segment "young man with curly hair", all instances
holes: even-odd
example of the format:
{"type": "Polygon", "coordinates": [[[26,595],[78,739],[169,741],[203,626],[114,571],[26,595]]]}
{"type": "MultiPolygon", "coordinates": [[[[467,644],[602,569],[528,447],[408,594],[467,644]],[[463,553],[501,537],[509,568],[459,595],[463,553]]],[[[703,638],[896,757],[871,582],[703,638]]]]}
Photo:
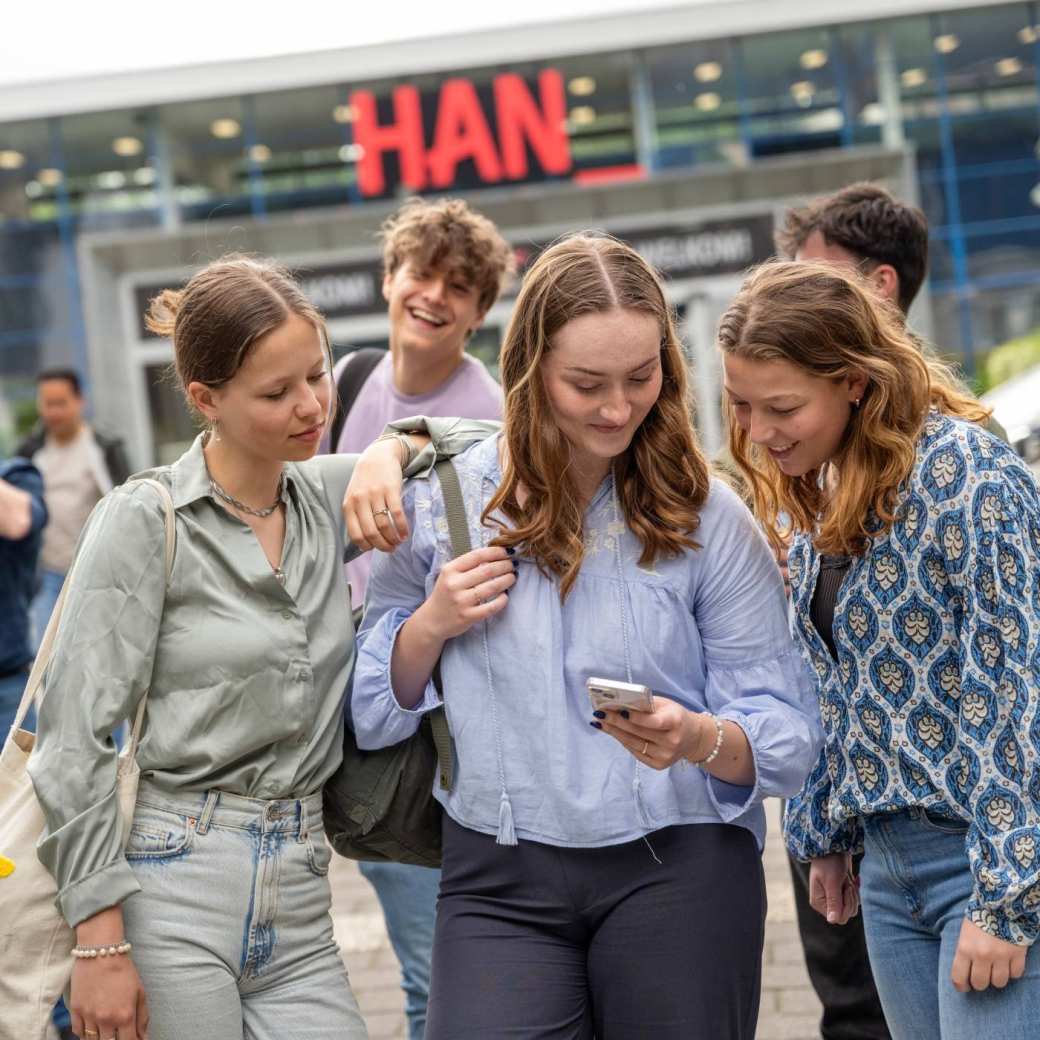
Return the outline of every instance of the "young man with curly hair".
{"type": "MultiPolygon", "coordinates": [[[[334,368],[334,381],[340,393],[341,411],[333,425],[327,450],[347,453],[363,450],[391,421],[414,415],[501,419],[503,392],[482,363],[466,352],[467,342],[479,328],[514,267],[513,252],[494,224],[460,199],[410,200],[382,224],[384,266],[383,295],[388,305],[389,352],[359,351],[346,355],[334,368]]],[[[421,1040],[425,1027],[431,952],[440,871],[395,863],[361,863],[361,872],[373,884],[382,905],[390,938],[401,965],[410,1040],[421,1040]]],[[[346,566],[355,606],[362,603],[371,566],[368,554],[346,566]]]]}

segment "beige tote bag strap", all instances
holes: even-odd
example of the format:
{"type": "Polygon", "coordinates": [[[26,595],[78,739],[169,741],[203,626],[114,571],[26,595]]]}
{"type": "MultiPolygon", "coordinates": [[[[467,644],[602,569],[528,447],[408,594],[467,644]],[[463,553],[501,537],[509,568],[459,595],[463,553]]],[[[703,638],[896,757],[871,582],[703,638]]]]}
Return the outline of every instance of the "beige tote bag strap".
{"type": "MultiPolygon", "coordinates": [[[[42,681],[53,654],[53,645],[60,622],[68,589],[76,570],[75,560],[64,582],[59,596],[49,620],[12,725],[12,732],[20,729],[34,700],[39,704],[42,700],[42,681]]],[[[164,508],[165,544],[165,577],[168,585],[172,569],[176,540],[175,511],[169,490],[159,481],[147,477],[129,483],[149,484],[158,492],[164,508]]],[[[131,740],[131,757],[135,756],[147,698],[147,691],[139,703],[134,723],[131,740]]]]}

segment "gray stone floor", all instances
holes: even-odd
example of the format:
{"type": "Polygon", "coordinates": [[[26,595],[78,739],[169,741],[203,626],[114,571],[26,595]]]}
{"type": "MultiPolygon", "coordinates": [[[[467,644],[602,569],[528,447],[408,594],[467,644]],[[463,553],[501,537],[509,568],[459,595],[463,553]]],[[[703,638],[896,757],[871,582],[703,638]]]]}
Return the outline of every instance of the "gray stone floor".
{"type": "MultiPolygon", "coordinates": [[[[820,1006],[809,985],[797,933],[790,880],[778,829],[778,802],[768,802],[769,833],[764,858],[769,904],[763,971],[763,992],[757,1040],[817,1040],[820,1006]]],[[[398,965],[393,955],[374,893],[353,864],[335,856],[332,869],[333,909],[337,938],[348,966],[354,989],[369,1027],[371,1040],[403,1040],[406,1036],[398,965]]]]}

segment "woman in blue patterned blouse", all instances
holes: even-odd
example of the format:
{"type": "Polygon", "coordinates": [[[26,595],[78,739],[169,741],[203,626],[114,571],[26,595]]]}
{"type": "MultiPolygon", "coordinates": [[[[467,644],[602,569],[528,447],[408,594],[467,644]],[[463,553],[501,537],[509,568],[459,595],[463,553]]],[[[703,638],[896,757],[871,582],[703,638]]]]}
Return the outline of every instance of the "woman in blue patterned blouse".
{"type": "Polygon", "coordinates": [[[765,265],[750,276],[720,324],[732,453],[750,481],[759,517],[772,532],[783,514],[789,523],[793,629],[797,641],[817,676],[826,741],[824,752],[802,791],[789,805],[784,829],[791,853],[811,862],[812,903],[828,920],[841,925],[857,911],[857,889],[849,871],[851,854],[863,846],[862,902],[872,964],[890,1029],[899,1038],[1033,1037],[1040,1000],[1040,963],[1026,956],[1040,926],[1040,722],[1037,681],[1040,664],[1040,496],[1032,475],[1008,447],[977,425],[986,411],[958,388],[949,371],[919,350],[898,317],[853,273],[805,263],[765,265]]]}

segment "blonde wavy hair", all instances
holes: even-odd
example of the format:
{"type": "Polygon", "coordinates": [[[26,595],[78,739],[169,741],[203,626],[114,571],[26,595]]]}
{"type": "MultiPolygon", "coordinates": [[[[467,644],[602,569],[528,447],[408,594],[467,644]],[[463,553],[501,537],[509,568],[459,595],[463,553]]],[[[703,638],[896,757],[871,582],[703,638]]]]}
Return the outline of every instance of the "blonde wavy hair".
{"type": "Polygon", "coordinates": [[[855,271],[816,263],[770,262],[752,271],[719,323],[718,344],[723,353],[754,361],[785,361],[820,379],[837,380],[857,372],[865,374],[868,382],[859,407],[853,410],[839,450],[832,460],[840,475],[836,489],[828,496],[817,469],[797,477],[785,475],[765,450],[753,443],[734,417],[730,400],[725,401],[731,454],[751,487],[756,514],[777,548],[782,540],[777,519],[782,512],[789,518],[788,530],[815,533],[814,544],[823,553],[861,555],[872,538],[888,530],[895,521],[900,488],[914,466],[918,438],[930,409],[981,423],[991,413],[964,390],[951,369],[929,354],[907,330],[899,310],[879,297],[855,271]]]}
{"type": "Polygon", "coordinates": [[[558,241],[539,256],[526,275],[501,350],[500,368],[505,394],[504,435],[508,451],[503,481],[482,516],[485,522],[495,523],[494,514],[506,517],[512,526],[503,526],[494,544],[523,547],[541,569],[559,579],[561,600],[567,598],[584,560],[584,503],[569,473],[569,445],[555,423],[541,372],[542,361],[553,350],[553,337],[570,321],[583,316],[623,309],[651,315],[660,328],[662,391],[625,452],[613,461],[614,483],[626,523],[642,544],[641,566],[698,546],[693,537],[709,487],[709,470],[692,425],[684,356],[661,284],[648,263],[629,245],[605,235],[582,233],[558,241]]]}

